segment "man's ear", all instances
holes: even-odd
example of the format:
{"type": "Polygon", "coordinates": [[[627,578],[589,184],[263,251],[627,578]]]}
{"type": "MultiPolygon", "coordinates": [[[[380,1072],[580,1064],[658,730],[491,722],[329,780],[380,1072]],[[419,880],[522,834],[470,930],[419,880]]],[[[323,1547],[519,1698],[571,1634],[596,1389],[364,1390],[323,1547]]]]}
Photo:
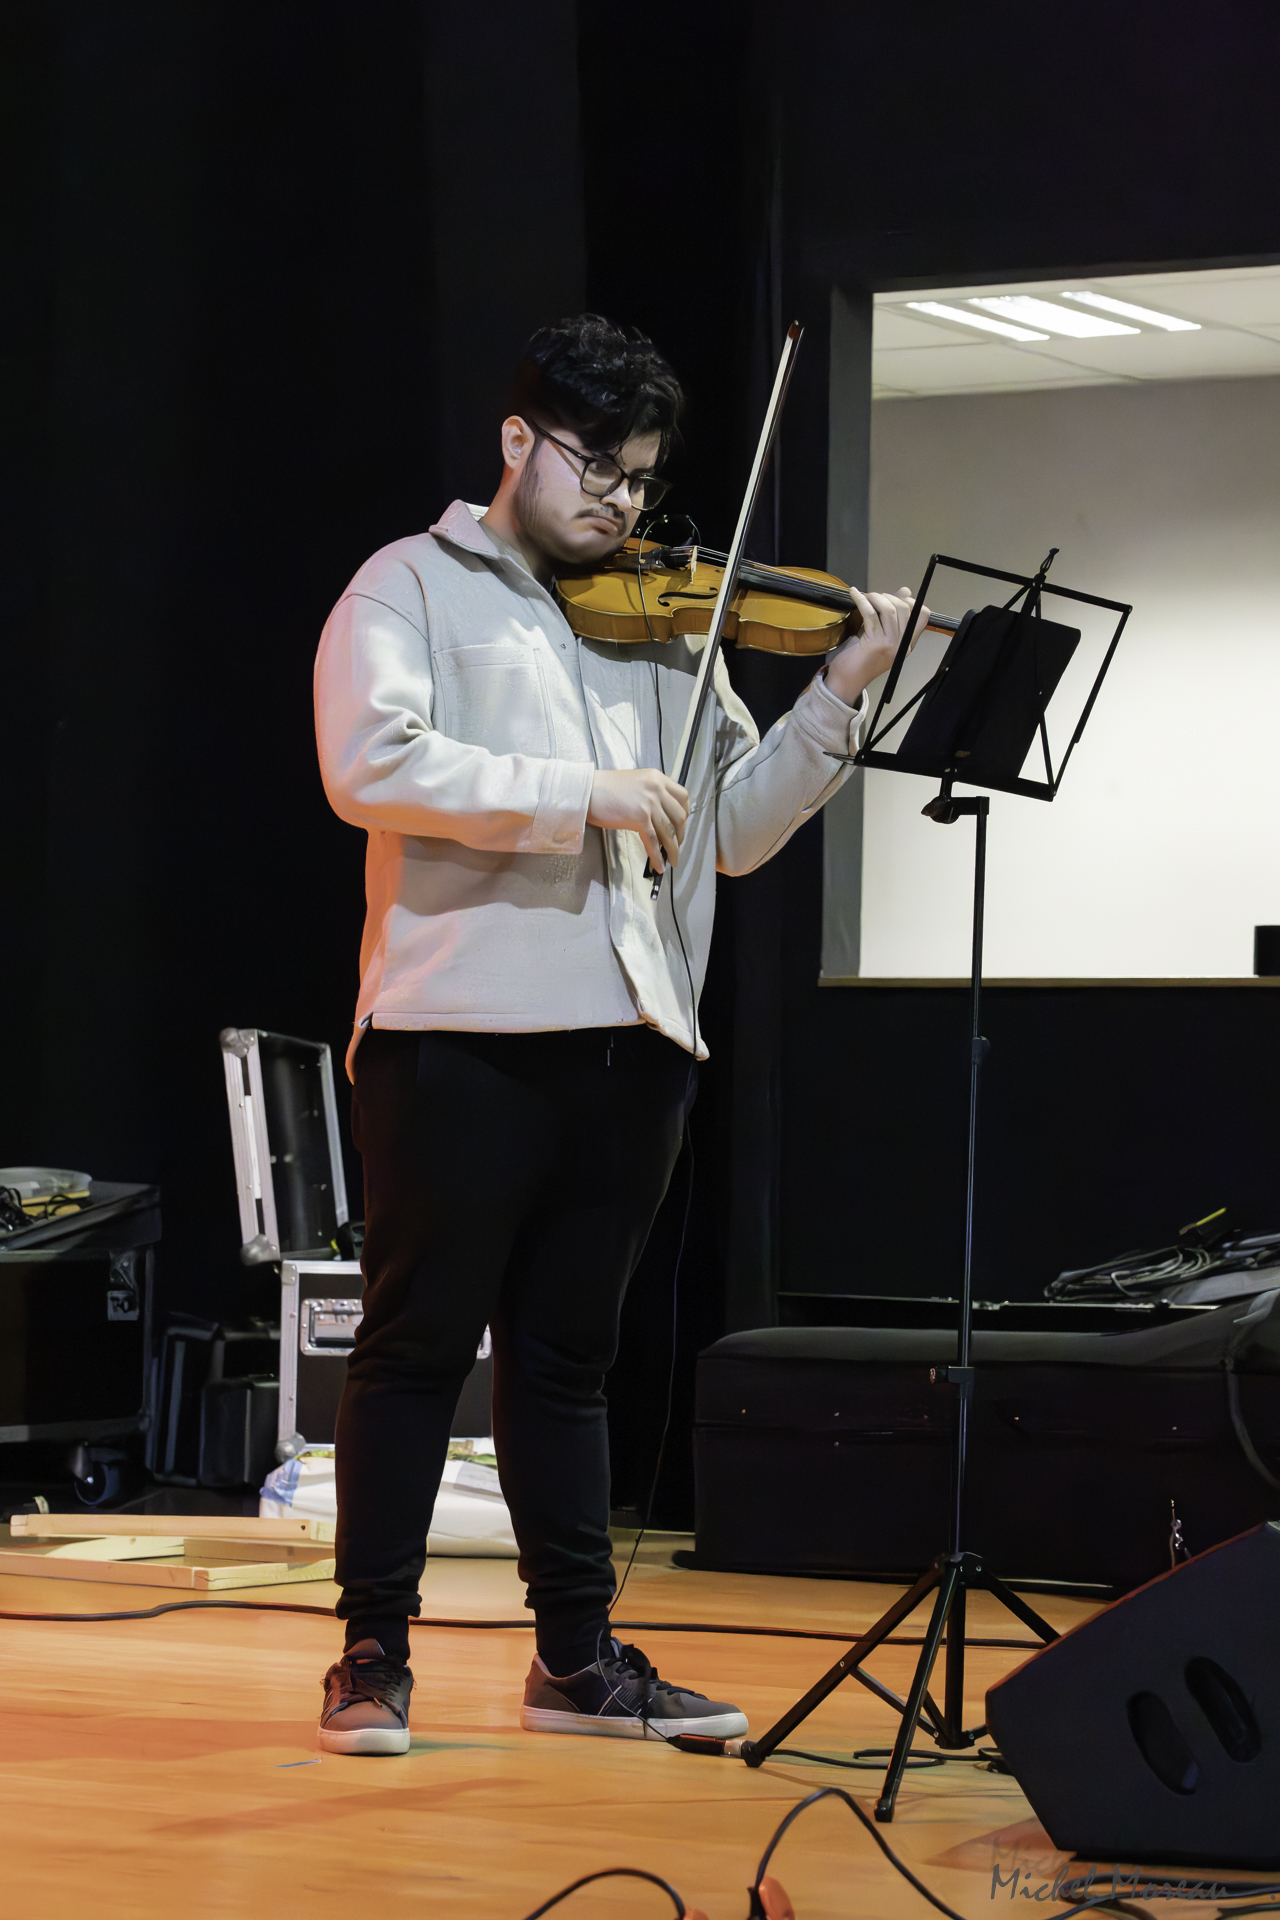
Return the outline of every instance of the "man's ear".
{"type": "Polygon", "coordinates": [[[509,471],[515,472],[520,469],[536,442],[536,437],[528,423],[520,415],[511,415],[503,421],[500,436],[504,464],[509,471]]]}

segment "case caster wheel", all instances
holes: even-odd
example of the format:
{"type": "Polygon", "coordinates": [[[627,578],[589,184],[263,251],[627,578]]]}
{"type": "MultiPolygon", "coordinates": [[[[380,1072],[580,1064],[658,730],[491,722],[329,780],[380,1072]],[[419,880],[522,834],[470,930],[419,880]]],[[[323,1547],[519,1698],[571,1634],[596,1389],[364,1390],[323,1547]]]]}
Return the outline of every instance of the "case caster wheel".
{"type": "Polygon", "coordinates": [[[118,1450],[79,1444],[71,1449],[68,1459],[77,1498],[86,1507],[95,1508],[107,1505],[119,1496],[122,1489],[123,1470],[127,1462],[127,1456],[118,1450]]]}

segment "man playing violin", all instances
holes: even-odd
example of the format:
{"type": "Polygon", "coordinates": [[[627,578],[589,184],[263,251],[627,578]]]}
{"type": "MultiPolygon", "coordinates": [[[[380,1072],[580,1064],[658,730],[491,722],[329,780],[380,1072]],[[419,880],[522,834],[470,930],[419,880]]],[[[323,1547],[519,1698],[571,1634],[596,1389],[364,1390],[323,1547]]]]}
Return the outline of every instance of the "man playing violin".
{"type": "Polygon", "coordinates": [[[870,682],[890,665],[911,609],[910,595],[853,594],[863,622],[763,740],[720,663],[686,786],[671,777],[699,658],[696,638],[624,647],[575,637],[555,600],[556,570],[581,572],[611,555],[667,490],[660,469],[676,432],[683,397],[672,370],[645,338],[586,314],[540,330],[527,345],[500,431],[501,481],[487,510],[455,501],[427,532],[386,546],[358,572],[325,626],[316,667],[317,735],[326,793],[341,818],[367,830],[367,913],[349,1074],[365,1182],[364,1309],[337,1422],[338,1576],[347,1650],[326,1677],[321,1746],[349,1754],[408,1751],[409,1633],[456,1402],[487,1324],[493,1336],[493,1436],[537,1637],[521,1718],[526,1729],[626,1736],[746,1733],[738,1709],[660,1680],[642,1653],[613,1639],[605,1374],[615,1355],[621,1305],[680,1149],[702,1045],[696,1015],[711,934],[716,872],[748,873],[777,851],[848,777],[870,682]],[[645,860],[669,879],[653,900],[645,860]]]}

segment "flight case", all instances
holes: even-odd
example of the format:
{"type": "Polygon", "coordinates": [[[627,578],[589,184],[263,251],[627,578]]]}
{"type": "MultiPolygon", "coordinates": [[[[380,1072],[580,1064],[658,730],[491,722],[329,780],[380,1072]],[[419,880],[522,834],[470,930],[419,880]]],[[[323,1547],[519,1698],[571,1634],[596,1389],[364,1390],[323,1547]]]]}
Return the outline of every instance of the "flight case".
{"type": "MultiPolygon", "coordinates": [[[[280,1392],[277,1455],[283,1461],[311,1447],[333,1445],[336,1414],[346,1375],[346,1362],[363,1314],[361,1268],[356,1262],[287,1260],[282,1265],[280,1392]]],[[[451,1429],[453,1438],[485,1438],[491,1434],[492,1359],[490,1338],[486,1329],[475,1364],[462,1389],[451,1429]]]]}
{"type": "Polygon", "coordinates": [[[284,1257],[328,1258],[336,1251],[340,1230],[348,1223],[348,1207],[329,1045],[262,1030],[227,1028],[219,1035],[224,1065],[242,1235],[241,1258],[246,1265],[273,1263],[284,1257]]]}
{"type": "Polygon", "coordinates": [[[289,1458],[313,1446],[333,1445],[336,1414],[346,1375],[346,1365],[362,1315],[363,1277],[359,1263],[347,1261],[284,1260],[281,1270],[281,1325],[279,1417],[276,1452],[279,1459],[289,1458]]]}
{"type": "MultiPolygon", "coordinates": [[[[346,1366],[362,1316],[363,1278],[359,1262],[348,1256],[360,1243],[349,1218],[329,1045],[257,1029],[226,1028],[221,1037],[241,1225],[241,1260],[247,1265],[280,1264],[281,1287],[277,1459],[286,1460],[312,1447],[332,1445],[346,1366]]],[[[486,1331],[475,1365],[463,1388],[452,1428],[454,1438],[487,1437],[492,1429],[490,1342],[486,1331]]],[[[251,1397],[245,1401],[244,1421],[253,1431],[257,1413],[251,1397]]]]}

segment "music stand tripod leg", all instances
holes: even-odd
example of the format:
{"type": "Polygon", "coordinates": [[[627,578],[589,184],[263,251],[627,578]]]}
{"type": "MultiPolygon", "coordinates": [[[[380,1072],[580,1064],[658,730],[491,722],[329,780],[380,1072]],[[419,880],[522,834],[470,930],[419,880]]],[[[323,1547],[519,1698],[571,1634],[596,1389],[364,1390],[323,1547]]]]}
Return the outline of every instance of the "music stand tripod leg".
{"type": "Polygon", "coordinates": [[[958,1592],[961,1576],[958,1560],[952,1557],[946,1563],[938,1589],[932,1614],[887,1771],[874,1811],[877,1822],[892,1821],[896,1798],[910,1753],[921,1708],[924,1703],[943,1635],[958,1592]]]}
{"type": "Polygon", "coordinates": [[[999,1578],[984,1572],[973,1584],[979,1584],[993,1595],[1007,1611],[1037,1634],[1046,1645],[1060,1637],[1058,1632],[1054,1629],[999,1578]]]}
{"type": "Polygon", "coordinates": [[[945,1749],[971,1745],[970,1737],[963,1730],[963,1705],[965,1670],[965,1642],[967,1607],[967,1582],[962,1576],[958,1581],[947,1625],[942,1730],[937,1744],[945,1749]]]}
{"type": "MultiPolygon", "coordinates": [[[[860,1637],[836,1663],[757,1741],[747,1739],[729,1744],[729,1749],[753,1768],[761,1766],[799,1724],[876,1649],[944,1578],[940,1561],[926,1571],[910,1590],[889,1608],[866,1634],[860,1637]]],[[[694,1748],[691,1739],[677,1736],[677,1742],[689,1750],[726,1750],[726,1743],[719,1741],[694,1748]]],[[[917,1717],[926,1696],[923,1687],[914,1711],[917,1717]]]]}

